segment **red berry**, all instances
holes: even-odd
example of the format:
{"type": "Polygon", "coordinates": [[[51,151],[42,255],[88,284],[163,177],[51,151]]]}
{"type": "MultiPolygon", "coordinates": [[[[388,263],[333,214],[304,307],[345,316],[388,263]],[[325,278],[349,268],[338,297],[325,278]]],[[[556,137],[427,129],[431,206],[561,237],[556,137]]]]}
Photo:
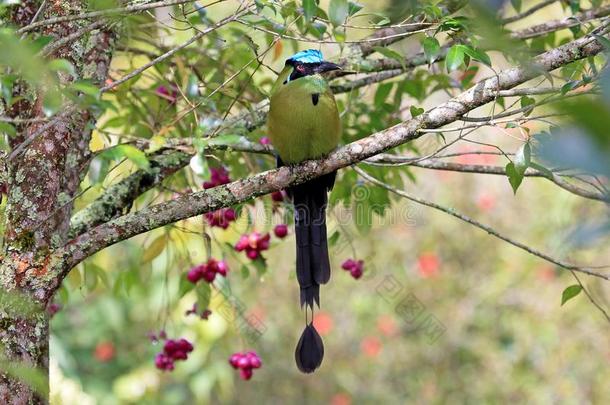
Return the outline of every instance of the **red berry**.
{"type": "Polygon", "coordinates": [[[257,355],[252,356],[248,357],[249,364],[251,368],[257,369],[261,367],[262,365],[262,363],[260,359],[257,355]]]}
{"type": "Polygon", "coordinates": [[[180,349],[181,350],[185,352],[189,352],[193,351],[194,348],[192,344],[187,340],[183,338],[181,338],[178,342],[178,346],[180,349]]]}
{"type": "Polygon", "coordinates": [[[279,224],[274,227],[274,233],[276,237],[283,238],[287,236],[288,232],[288,228],[286,224],[279,224]]]}
{"type": "Polygon", "coordinates": [[[206,269],[206,270],[203,274],[203,279],[209,283],[213,282],[215,278],[216,274],[215,272],[208,269],[206,269]]]}
{"type": "Polygon", "coordinates": [[[223,260],[217,263],[217,271],[220,275],[225,276],[226,276],[229,269],[228,268],[227,262],[223,260]]]}
{"type": "Polygon", "coordinates": [[[181,350],[177,350],[179,351],[174,352],[172,356],[173,359],[176,360],[186,360],[187,358],[187,353],[181,350]]]}
{"type": "Polygon", "coordinates": [[[170,339],[165,342],[164,347],[164,351],[166,355],[172,356],[175,351],[179,350],[179,346],[177,341],[170,339]]]}
{"type": "Polygon", "coordinates": [[[354,279],[358,279],[362,276],[363,272],[362,268],[358,267],[354,267],[350,272],[350,273],[354,279]]]}
{"type": "Polygon", "coordinates": [[[259,255],[258,250],[248,249],[246,253],[247,257],[251,259],[251,260],[255,260],[259,255]]]}
{"type": "Polygon", "coordinates": [[[203,276],[203,274],[200,266],[197,266],[193,268],[187,273],[187,279],[192,283],[197,283],[203,276]]]}
{"type": "Polygon", "coordinates": [[[240,252],[246,249],[249,245],[248,236],[246,235],[242,235],[239,240],[235,246],[235,249],[240,252]]]}
{"type": "Polygon", "coordinates": [[[242,355],[239,359],[237,363],[238,368],[243,369],[245,369],[250,368],[250,364],[249,359],[245,356],[242,355]]]}
{"type": "Polygon", "coordinates": [[[232,357],[229,358],[229,362],[232,367],[236,369],[238,368],[238,362],[241,357],[241,354],[237,353],[234,354],[230,356],[232,357]]]}
{"type": "Polygon", "coordinates": [[[272,193],[271,192],[271,197],[274,202],[280,202],[284,201],[284,195],[283,191],[279,190],[281,191],[276,191],[272,193]]]}
{"type": "Polygon", "coordinates": [[[250,380],[253,374],[253,373],[252,369],[246,368],[248,369],[241,369],[240,372],[240,377],[244,380],[250,380]]]}
{"type": "Polygon", "coordinates": [[[349,270],[353,269],[357,265],[355,261],[352,259],[348,259],[342,263],[342,269],[346,270],[350,271],[349,270]]]}

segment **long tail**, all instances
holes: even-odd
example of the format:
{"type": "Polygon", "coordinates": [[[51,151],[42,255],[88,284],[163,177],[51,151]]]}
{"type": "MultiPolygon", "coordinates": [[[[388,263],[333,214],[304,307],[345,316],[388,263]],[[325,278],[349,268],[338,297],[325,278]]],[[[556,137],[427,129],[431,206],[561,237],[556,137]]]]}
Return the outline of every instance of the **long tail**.
{"type": "MultiPolygon", "coordinates": [[[[326,208],[328,200],[328,192],[333,186],[336,174],[334,172],[293,187],[288,191],[292,197],[295,208],[296,263],[297,277],[300,288],[300,301],[301,307],[310,308],[313,315],[314,303],[320,306],[319,290],[321,284],[326,284],[330,278],[330,264],[327,240],[326,217],[326,208]]],[[[323,359],[324,350],[321,338],[310,322],[303,332],[296,349],[295,357],[299,370],[309,374],[319,367],[323,359]]]]}
{"type": "Polygon", "coordinates": [[[335,172],[296,186],[290,189],[295,209],[295,225],[297,269],[297,277],[300,288],[300,306],[307,305],[313,310],[314,304],[320,305],[319,292],[319,286],[328,282],[330,278],[330,265],[327,241],[326,218],[326,207],[328,199],[328,191],[334,184],[335,172]]]}

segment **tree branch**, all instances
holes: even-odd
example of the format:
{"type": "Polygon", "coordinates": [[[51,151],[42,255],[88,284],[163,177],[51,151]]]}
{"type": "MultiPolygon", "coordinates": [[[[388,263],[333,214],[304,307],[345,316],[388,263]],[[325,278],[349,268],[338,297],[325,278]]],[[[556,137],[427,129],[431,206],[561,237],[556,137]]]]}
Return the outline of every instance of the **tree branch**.
{"type": "Polygon", "coordinates": [[[545,0],[538,4],[533,6],[529,9],[523,12],[511,17],[506,18],[502,20],[502,24],[508,24],[517,21],[526,17],[552,4],[559,0],[545,0]]]}
{"type": "Polygon", "coordinates": [[[482,81],[458,96],[417,117],[342,147],[323,159],[307,161],[293,166],[271,170],[212,189],[191,194],[130,213],[98,226],[73,239],[52,254],[52,260],[64,264],[56,278],[59,284],[72,267],[101,249],[149,230],[224,207],[231,206],[291,185],[300,183],[358,162],[422,136],[420,128],[437,128],[458,119],[466,113],[495,99],[497,91],[512,88],[540,75],[542,71],[551,71],[568,63],[597,54],[602,50],[602,45],[594,38],[586,36],[537,56],[532,62],[536,69],[531,66],[510,68],[482,81]]]}
{"type": "MultiPolygon", "coordinates": [[[[21,34],[43,26],[52,25],[64,22],[87,19],[132,13],[139,12],[156,8],[178,5],[194,2],[196,0],[165,0],[143,4],[138,4],[122,7],[83,13],[56,17],[32,23],[17,30],[17,34],[21,34]]],[[[223,1],[225,0],[221,0],[213,3],[212,4],[223,1]]]]}
{"type": "MultiPolygon", "coordinates": [[[[383,156],[378,156],[380,159],[375,159],[375,163],[387,163],[391,164],[402,163],[406,165],[429,169],[469,173],[500,175],[507,175],[504,167],[487,165],[472,165],[449,162],[445,162],[434,159],[420,161],[405,157],[384,154],[383,156]]],[[[589,199],[604,202],[610,202],[610,196],[606,195],[579,187],[552,172],[546,173],[528,167],[525,173],[525,177],[536,177],[548,179],[560,187],[576,195],[589,199]]]]}

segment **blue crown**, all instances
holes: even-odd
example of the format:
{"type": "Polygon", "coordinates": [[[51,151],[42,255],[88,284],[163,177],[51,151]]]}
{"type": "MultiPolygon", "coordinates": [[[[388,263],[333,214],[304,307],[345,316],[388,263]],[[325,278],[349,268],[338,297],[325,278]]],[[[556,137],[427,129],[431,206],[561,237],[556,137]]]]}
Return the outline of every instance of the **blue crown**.
{"type": "Polygon", "coordinates": [[[290,60],[302,63],[318,63],[323,62],[323,56],[320,50],[309,49],[308,50],[300,51],[288,59],[290,60]]]}

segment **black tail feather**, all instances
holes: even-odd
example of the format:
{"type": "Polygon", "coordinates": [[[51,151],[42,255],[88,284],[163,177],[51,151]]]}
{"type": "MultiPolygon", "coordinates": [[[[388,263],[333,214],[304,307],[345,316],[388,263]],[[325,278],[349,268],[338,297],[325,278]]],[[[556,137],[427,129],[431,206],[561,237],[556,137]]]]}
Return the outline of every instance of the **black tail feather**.
{"type": "Polygon", "coordinates": [[[293,187],[288,191],[292,197],[295,209],[295,231],[297,246],[296,250],[297,262],[297,279],[301,288],[300,297],[301,306],[308,305],[313,309],[314,301],[319,307],[319,285],[327,283],[330,278],[330,264],[327,241],[326,216],[326,207],[328,199],[328,191],[334,182],[335,172],[293,187]]]}
{"type": "MultiPolygon", "coordinates": [[[[300,305],[311,308],[313,315],[314,303],[320,306],[320,285],[328,282],[331,274],[327,239],[326,216],[326,208],[328,200],[328,191],[333,187],[336,173],[334,172],[293,187],[286,190],[293,201],[294,207],[296,246],[296,266],[297,278],[300,288],[300,305]]],[[[324,355],[324,346],[321,338],[311,321],[305,328],[300,338],[295,351],[295,358],[298,369],[304,373],[312,373],[321,365],[324,355]]],[[[278,167],[283,166],[282,160],[278,158],[278,167]]]]}
{"type": "Polygon", "coordinates": [[[323,341],[311,322],[305,328],[297,344],[295,352],[295,358],[297,366],[302,373],[312,373],[321,365],[324,355],[323,341]]]}

